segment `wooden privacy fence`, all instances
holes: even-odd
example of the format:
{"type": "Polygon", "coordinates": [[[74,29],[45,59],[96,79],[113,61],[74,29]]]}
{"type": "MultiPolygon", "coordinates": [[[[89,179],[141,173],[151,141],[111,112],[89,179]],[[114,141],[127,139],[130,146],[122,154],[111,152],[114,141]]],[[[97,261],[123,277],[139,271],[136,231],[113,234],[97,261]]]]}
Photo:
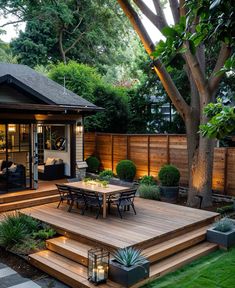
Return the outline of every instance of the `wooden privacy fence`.
{"type": "MultiPolygon", "coordinates": [[[[95,155],[99,157],[103,168],[112,170],[116,174],[116,166],[119,161],[125,159],[130,159],[137,165],[137,178],[146,175],[151,175],[156,177],[161,166],[168,163],[177,166],[181,174],[181,185],[188,185],[188,165],[187,146],[186,135],[153,135],[123,134],[89,133],[85,133],[84,138],[84,154],[85,160],[88,156],[95,155]]],[[[235,195],[235,148],[215,148],[213,168],[213,189],[219,193],[229,195],[235,195]]]]}

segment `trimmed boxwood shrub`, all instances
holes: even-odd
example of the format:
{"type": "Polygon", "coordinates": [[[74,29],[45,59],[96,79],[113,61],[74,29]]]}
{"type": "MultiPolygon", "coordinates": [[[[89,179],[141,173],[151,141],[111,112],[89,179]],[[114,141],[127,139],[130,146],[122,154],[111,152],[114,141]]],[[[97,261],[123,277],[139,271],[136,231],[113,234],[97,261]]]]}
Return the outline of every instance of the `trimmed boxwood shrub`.
{"type": "Polygon", "coordinates": [[[180,173],[178,169],[173,165],[163,165],[158,174],[158,177],[160,181],[162,186],[170,186],[168,187],[178,186],[179,184],[180,177],[180,173]]]}
{"type": "Polygon", "coordinates": [[[105,170],[99,173],[99,178],[100,180],[104,180],[108,181],[114,176],[114,172],[113,174],[112,170],[105,170]]]}
{"type": "Polygon", "coordinates": [[[155,200],[160,200],[160,194],[159,187],[156,185],[151,185],[141,184],[138,188],[137,192],[141,198],[155,200]]]}
{"type": "Polygon", "coordinates": [[[116,170],[118,177],[122,180],[129,181],[133,181],[134,178],[136,173],[136,167],[134,163],[130,160],[122,160],[117,164],[116,169],[116,170]]]}
{"type": "Polygon", "coordinates": [[[86,161],[86,162],[88,166],[88,169],[87,167],[88,172],[95,173],[97,173],[99,171],[100,163],[100,162],[98,158],[94,156],[91,156],[87,158],[86,161]]]}
{"type": "Polygon", "coordinates": [[[147,175],[143,176],[140,180],[140,184],[151,185],[156,185],[156,181],[155,181],[153,176],[148,176],[147,175]]]}

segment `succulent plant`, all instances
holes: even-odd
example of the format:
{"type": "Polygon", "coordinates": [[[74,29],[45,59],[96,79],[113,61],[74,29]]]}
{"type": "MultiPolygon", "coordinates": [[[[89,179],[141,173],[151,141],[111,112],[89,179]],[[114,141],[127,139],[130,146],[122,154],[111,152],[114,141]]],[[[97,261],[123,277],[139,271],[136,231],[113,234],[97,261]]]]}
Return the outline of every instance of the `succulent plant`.
{"type": "Polygon", "coordinates": [[[231,230],[232,230],[232,229],[234,225],[232,221],[233,220],[231,220],[226,217],[224,217],[224,218],[215,223],[214,228],[214,230],[222,232],[227,232],[231,230]]]}
{"type": "Polygon", "coordinates": [[[142,254],[141,256],[141,250],[136,249],[131,247],[127,248],[125,248],[117,250],[113,255],[115,260],[120,264],[126,267],[129,267],[137,265],[138,266],[142,266],[146,259],[142,254]]]}

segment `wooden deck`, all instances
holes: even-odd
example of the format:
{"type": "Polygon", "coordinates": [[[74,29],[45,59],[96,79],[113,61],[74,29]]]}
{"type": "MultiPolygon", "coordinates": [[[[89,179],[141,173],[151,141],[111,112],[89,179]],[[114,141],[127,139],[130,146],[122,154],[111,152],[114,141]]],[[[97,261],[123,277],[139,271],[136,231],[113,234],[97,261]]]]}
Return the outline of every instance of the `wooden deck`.
{"type": "MultiPolygon", "coordinates": [[[[95,211],[86,211],[85,215],[80,215],[78,209],[74,208],[71,213],[67,212],[67,204],[62,205],[57,209],[57,203],[53,203],[29,208],[20,211],[53,226],[61,236],[55,238],[47,241],[47,250],[42,251],[29,255],[29,262],[33,265],[65,283],[71,287],[93,288],[96,287],[87,280],[87,268],[88,262],[87,255],[89,249],[99,246],[111,250],[130,246],[134,246],[143,249],[144,254],[150,262],[150,277],[133,286],[138,288],[149,281],[162,276],[192,261],[217,249],[218,245],[206,242],[206,232],[207,228],[218,216],[218,214],[202,210],[195,209],[157,201],[140,199],[137,196],[135,205],[137,211],[137,215],[130,211],[124,212],[124,218],[120,219],[115,208],[111,212],[106,219],[101,218],[95,219],[95,211]]],[[[104,288],[121,288],[119,284],[108,281],[107,284],[100,286],[104,288]]]]}
{"type": "Polygon", "coordinates": [[[157,201],[147,200],[137,198],[135,204],[138,215],[134,215],[132,211],[124,213],[124,218],[120,219],[117,213],[116,209],[112,210],[112,214],[105,219],[99,218],[97,221],[92,213],[88,210],[84,216],[79,214],[78,210],[74,208],[69,214],[67,211],[67,205],[63,205],[57,210],[57,203],[52,203],[25,209],[21,211],[54,226],[60,234],[67,235],[72,235],[71,238],[88,239],[95,243],[105,245],[112,248],[121,248],[129,246],[137,246],[146,247],[152,242],[156,243],[168,239],[173,235],[178,236],[182,231],[186,232],[191,230],[212,223],[218,214],[206,211],[157,201]]]}

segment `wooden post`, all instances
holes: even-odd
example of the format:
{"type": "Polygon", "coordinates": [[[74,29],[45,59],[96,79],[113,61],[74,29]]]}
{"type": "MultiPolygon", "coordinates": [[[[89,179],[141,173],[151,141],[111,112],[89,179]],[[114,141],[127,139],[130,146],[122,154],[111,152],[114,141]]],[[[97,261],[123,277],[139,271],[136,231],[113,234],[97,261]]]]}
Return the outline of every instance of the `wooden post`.
{"type": "Polygon", "coordinates": [[[94,138],[95,144],[95,145],[94,149],[95,147],[94,151],[95,149],[94,153],[97,158],[97,134],[95,131],[95,140],[94,138]]]}
{"type": "Polygon", "coordinates": [[[147,154],[148,152],[148,176],[150,176],[150,137],[148,134],[147,138],[148,136],[147,140],[148,138],[147,154]]]}
{"type": "Polygon", "coordinates": [[[227,174],[228,166],[227,168],[228,164],[227,166],[228,162],[228,148],[225,148],[225,153],[224,168],[224,194],[227,195],[227,175],[228,173],[227,174]]]}
{"type": "Polygon", "coordinates": [[[170,140],[170,136],[168,134],[167,136],[167,164],[170,164],[170,149],[169,145],[170,143],[169,144],[170,140]]]}
{"type": "Polygon", "coordinates": [[[129,135],[127,135],[126,138],[126,159],[129,159],[129,135]]]}
{"type": "Polygon", "coordinates": [[[114,138],[112,133],[111,136],[111,167],[113,172],[113,138],[114,138]]]}

